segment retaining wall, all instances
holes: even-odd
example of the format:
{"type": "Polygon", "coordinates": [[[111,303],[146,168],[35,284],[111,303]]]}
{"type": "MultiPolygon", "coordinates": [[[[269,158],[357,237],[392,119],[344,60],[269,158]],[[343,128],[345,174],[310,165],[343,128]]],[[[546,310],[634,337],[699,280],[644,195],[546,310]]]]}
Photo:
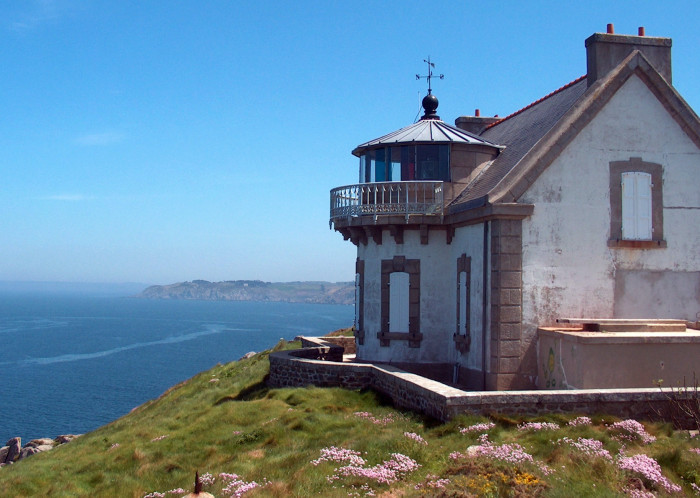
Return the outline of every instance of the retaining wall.
{"type": "MultiPolygon", "coordinates": [[[[388,365],[342,362],[343,348],[318,339],[303,338],[302,342],[309,347],[303,349],[271,353],[270,358],[270,373],[268,384],[272,387],[302,387],[312,385],[320,387],[341,387],[349,389],[373,389],[391,398],[395,406],[416,411],[446,421],[459,414],[470,413],[487,415],[491,413],[523,414],[534,415],[546,413],[606,414],[626,418],[649,420],[672,420],[674,413],[674,403],[669,400],[669,389],[605,389],[526,391],[489,391],[467,392],[388,365]]],[[[695,428],[690,418],[675,420],[680,428],[695,428]]]]}

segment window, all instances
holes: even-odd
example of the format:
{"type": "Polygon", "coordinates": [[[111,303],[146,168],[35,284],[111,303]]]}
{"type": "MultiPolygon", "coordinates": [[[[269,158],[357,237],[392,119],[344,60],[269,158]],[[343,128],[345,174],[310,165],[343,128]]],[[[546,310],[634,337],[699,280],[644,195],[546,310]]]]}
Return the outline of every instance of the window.
{"type": "Polygon", "coordinates": [[[615,161],[610,163],[610,212],[611,222],[608,246],[613,247],[642,248],[652,248],[667,247],[663,235],[663,169],[660,164],[645,162],[640,158],[631,157],[628,161],[615,161]]]}
{"type": "Polygon", "coordinates": [[[364,284],[364,260],[356,259],[355,296],[355,334],[358,344],[363,345],[364,343],[364,284]]]}
{"type": "Polygon", "coordinates": [[[422,336],[420,332],[420,259],[407,259],[403,256],[394,256],[393,259],[381,260],[381,321],[380,330],[377,334],[382,347],[390,346],[390,340],[407,340],[409,347],[416,348],[420,347],[422,336]]]}
{"type": "Polygon", "coordinates": [[[390,294],[389,315],[389,332],[408,332],[409,328],[409,274],[405,272],[394,272],[389,275],[389,290],[390,294]]]}
{"type": "Polygon", "coordinates": [[[360,157],[360,182],[368,183],[373,182],[427,180],[450,181],[449,155],[450,151],[448,145],[406,145],[400,146],[377,148],[368,151],[360,157]]]}
{"type": "Polygon", "coordinates": [[[456,326],[456,331],[454,335],[454,339],[457,350],[463,353],[468,352],[470,348],[471,339],[470,332],[470,318],[471,270],[471,258],[466,256],[466,254],[462,254],[457,260],[457,287],[456,326]]]}
{"type": "Polygon", "coordinates": [[[642,172],[623,172],[621,184],[622,192],[622,240],[651,240],[652,236],[651,204],[651,190],[652,186],[650,174],[642,172]]]}

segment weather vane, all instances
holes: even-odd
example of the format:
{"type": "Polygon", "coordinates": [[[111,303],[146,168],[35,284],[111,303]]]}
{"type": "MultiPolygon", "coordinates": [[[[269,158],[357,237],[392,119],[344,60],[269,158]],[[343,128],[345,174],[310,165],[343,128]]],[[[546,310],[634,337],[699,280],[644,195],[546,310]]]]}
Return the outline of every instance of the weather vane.
{"type": "MultiPolygon", "coordinates": [[[[416,74],[416,79],[418,80],[422,78],[426,78],[428,83],[428,94],[430,95],[432,91],[431,84],[431,79],[433,76],[432,69],[435,68],[435,64],[431,62],[429,55],[426,61],[424,58],[424,62],[428,64],[428,76],[421,76],[418,74],[416,74]]],[[[444,75],[439,73],[439,79],[444,79],[444,75]]]]}

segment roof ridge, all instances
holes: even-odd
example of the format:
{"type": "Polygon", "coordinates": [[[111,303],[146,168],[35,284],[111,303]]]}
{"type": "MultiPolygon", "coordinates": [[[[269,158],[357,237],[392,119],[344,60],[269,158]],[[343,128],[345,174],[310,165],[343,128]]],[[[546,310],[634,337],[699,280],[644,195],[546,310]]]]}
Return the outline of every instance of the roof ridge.
{"type": "Polygon", "coordinates": [[[485,131],[519,114],[542,102],[558,93],[563,91],[578,83],[588,76],[585,74],[581,76],[559,88],[539,99],[520,109],[501,119],[486,126],[485,131]]]}

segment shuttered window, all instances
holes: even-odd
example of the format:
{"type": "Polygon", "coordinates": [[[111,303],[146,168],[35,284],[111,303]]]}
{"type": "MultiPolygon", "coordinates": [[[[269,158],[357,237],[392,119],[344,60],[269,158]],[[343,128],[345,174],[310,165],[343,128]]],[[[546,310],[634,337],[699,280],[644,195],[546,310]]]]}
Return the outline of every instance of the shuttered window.
{"type": "Polygon", "coordinates": [[[389,317],[389,332],[408,332],[409,328],[409,274],[406,272],[392,272],[389,276],[389,290],[390,294],[389,317]]]}
{"type": "Polygon", "coordinates": [[[469,317],[468,312],[469,290],[468,273],[465,271],[459,273],[458,280],[458,329],[457,333],[461,335],[469,335],[469,317]]]}
{"type": "Polygon", "coordinates": [[[621,176],[622,196],[622,239],[627,240],[652,240],[652,187],[651,174],[640,172],[623,172],[621,176]]]}

